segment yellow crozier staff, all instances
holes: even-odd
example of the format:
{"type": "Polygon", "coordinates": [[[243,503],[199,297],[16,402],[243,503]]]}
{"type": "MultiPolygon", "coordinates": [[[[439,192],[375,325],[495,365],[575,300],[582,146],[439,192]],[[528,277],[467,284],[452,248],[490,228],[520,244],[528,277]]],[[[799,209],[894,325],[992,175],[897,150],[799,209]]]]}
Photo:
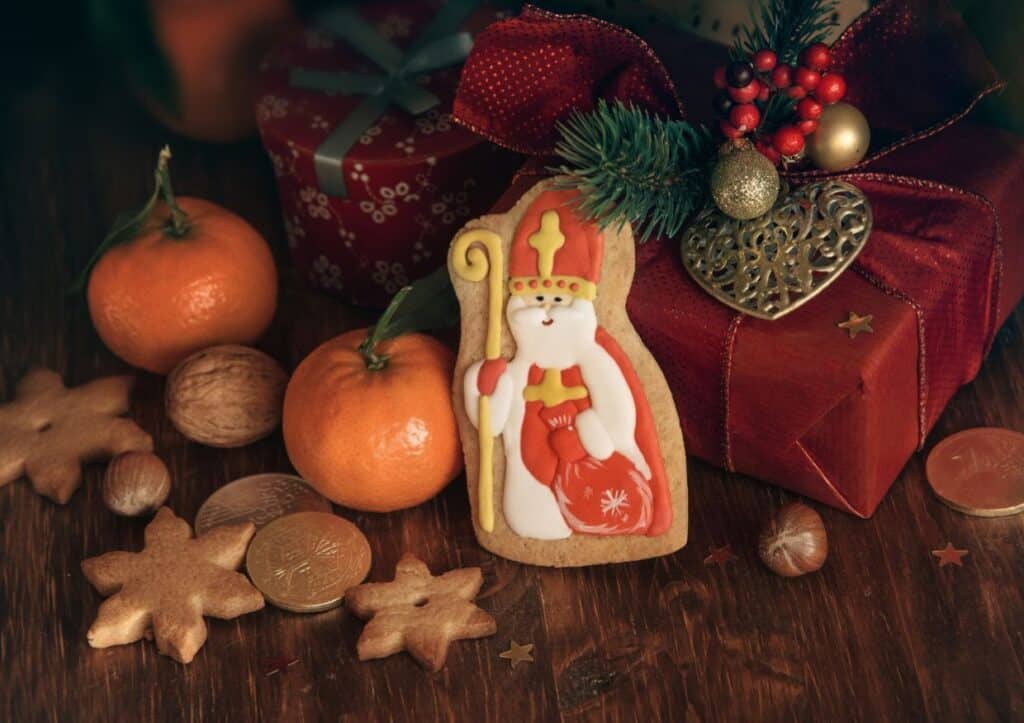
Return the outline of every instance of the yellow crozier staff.
{"type": "MultiPolygon", "coordinates": [[[[495,233],[485,229],[470,229],[456,238],[452,251],[452,267],[461,278],[473,283],[488,278],[488,315],[485,348],[485,358],[490,361],[501,357],[501,329],[503,290],[503,262],[502,239],[495,233]]],[[[479,465],[478,484],[478,523],[485,532],[492,532],[494,528],[493,477],[494,461],[493,457],[494,441],[491,428],[490,395],[481,395],[479,399],[478,416],[479,465]]]]}

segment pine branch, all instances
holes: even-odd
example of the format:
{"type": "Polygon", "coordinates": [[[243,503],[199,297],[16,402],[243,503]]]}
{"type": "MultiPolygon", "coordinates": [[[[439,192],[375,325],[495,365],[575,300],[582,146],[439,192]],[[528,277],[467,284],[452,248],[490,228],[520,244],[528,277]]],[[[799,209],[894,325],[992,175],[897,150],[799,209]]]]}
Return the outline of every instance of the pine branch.
{"type": "Polygon", "coordinates": [[[557,127],[562,137],[555,151],[566,163],[553,170],[569,177],[564,186],[581,190],[580,210],[587,217],[605,226],[630,222],[642,243],[652,236],[672,237],[678,233],[689,216],[704,204],[709,170],[716,151],[710,131],[702,125],[653,117],[647,111],[619,103],[609,104],[600,99],[591,113],[575,113],[557,127]]]}
{"type": "Polygon", "coordinates": [[[733,58],[745,58],[762,49],[770,49],[775,51],[780,61],[792,65],[797,63],[800,51],[808,45],[827,40],[830,30],[838,24],[832,19],[837,5],[837,0],[761,0],[752,18],[754,24],[743,29],[732,51],[733,58]]]}

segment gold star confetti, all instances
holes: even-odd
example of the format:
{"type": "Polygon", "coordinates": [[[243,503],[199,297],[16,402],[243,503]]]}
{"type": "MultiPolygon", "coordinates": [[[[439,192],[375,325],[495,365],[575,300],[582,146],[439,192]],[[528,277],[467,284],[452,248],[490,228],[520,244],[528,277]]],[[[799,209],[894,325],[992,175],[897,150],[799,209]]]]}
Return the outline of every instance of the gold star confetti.
{"type": "Polygon", "coordinates": [[[519,645],[513,640],[510,645],[509,649],[500,653],[499,657],[510,661],[513,669],[521,662],[534,662],[532,655],[534,644],[519,645]]]}
{"type": "Polygon", "coordinates": [[[873,314],[868,314],[862,316],[850,311],[848,320],[837,323],[837,327],[847,330],[851,339],[855,338],[859,333],[873,333],[874,330],[870,323],[873,319],[873,314]]]}
{"type": "Polygon", "coordinates": [[[949,564],[954,564],[963,568],[962,558],[970,554],[967,550],[955,548],[949,541],[943,549],[938,550],[934,550],[930,553],[939,559],[939,568],[943,567],[949,564]]]}
{"type": "Polygon", "coordinates": [[[738,559],[736,555],[731,550],[731,546],[727,544],[721,547],[715,548],[709,548],[710,553],[704,560],[704,565],[716,564],[723,568],[729,562],[738,559]]]}

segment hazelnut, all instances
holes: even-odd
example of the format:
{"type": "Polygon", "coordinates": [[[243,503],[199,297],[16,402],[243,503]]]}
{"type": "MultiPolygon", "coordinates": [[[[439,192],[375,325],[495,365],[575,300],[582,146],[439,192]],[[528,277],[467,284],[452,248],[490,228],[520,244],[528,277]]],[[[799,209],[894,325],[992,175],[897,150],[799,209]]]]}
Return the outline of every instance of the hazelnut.
{"type": "Polygon", "coordinates": [[[761,532],[758,550],[761,560],[776,574],[787,577],[795,577],[820,569],[827,558],[828,548],[827,535],[820,514],[805,504],[795,501],[780,508],[761,532]]]}
{"type": "Polygon", "coordinates": [[[166,500],[170,492],[171,484],[170,474],[164,462],[154,454],[146,452],[128,452],[115,457],[110,462],[106,470],[102,486],[102,498],[106,506],[114,513],[125,516],[138,516],[155,512],[166,500]]]}
{"type": "Polygon", "coordinates": [[[166,411],[172,423],[188,439],[214,447],[241,447],[268,436],[280,423],[284,392],[289,378],[279,363],[263,352],[243,346],[225,345],[210,348],[196,353],[183,360],[168,376],[165,397],[166,411]]]}

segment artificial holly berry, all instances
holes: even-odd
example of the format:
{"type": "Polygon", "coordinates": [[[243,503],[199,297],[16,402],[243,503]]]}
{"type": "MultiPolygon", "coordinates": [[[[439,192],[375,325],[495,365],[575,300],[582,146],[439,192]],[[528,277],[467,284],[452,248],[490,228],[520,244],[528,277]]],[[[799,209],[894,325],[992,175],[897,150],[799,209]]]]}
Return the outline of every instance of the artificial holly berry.
{"type": "Polygon", "coordinates": [[[827,105],[833,104],[841,100],[845,95],[847,88],[845,80],[842,75],[835,73],[830,73],[823,76],[815,89],[814,96],[821,102],[827,105]]]}
{"type": "Polygon", "coordinates": [[[771,90],[767,83],[760,83],[760,89],[757,98],[758,101],[763,103],[768,101],[771,94],[771,90]]]}
{"type": "Polygon", "coordinates": [[[821,75],[817,72],[803,66],[799,66],[794,73],[794,80],[797,85],[809,92],[815,89],[821,79],[821,75]]]}
{"type": "Polygon", "coordinates": [[[800,54],[800,63],[805,66],[813,70],[822,71],[827,67],[831,59],[830,50],[824,43],[815,43],[806,47],[800,54]]]}
{"type": "Polygon", "coordinates": [[[731,125],[728,121],[723,119],[719,123],[719,127],[722,135],[729,139],[737,139],[743,137],[744,133],[735,127],[731,125]]]}
{"type": "Polygon", "coordinates": [[[752,64],[757,71],[764,72],[768,72],[776,67],[778,59],[776,53],[768,49],[763,49],[756,52],[752,57],[752,64]]]}
{"type": "Polygon", "coordinates": [[[807,94],[807,91],[802,87],[798,85],[793,85],[785,90],[785,93],[791,98],[797,100],[804,98],[807,94]]]}
{"type": "Polygon", "coordinates": [[[818,120],[814,119],[804,119],[797,122],[796,126],[804,136],[810,135],[812,133],[818,128],[818,120]]]}
{"type": "Polygon", "coordinates": [[[729,123],[740,131],[748,132],[753,131],[757,127],[760,122],[760,113],[754,104],[738,104],[733,107],[729,114],[729,123]]]}
{"type": "Polygon", "coordinates": [[[726,74],[726,70],[725,66],[718,66],[713,73],[713,81],[716,88],[720,89],[724,89],[727,87],[726,74]]]}
{"type": "Polygon", "coordinates": [[[771,72],[770,80],[773,86],[778,89],[784,89],[792,85],[792,67],[786,64],[778,64],[771,72]]]}
{"type": "Polygon", "coordinates": [[[807,97],[800,100],[796,106],[796,113],[801,120],[816,120],[821,116],[823,109],[822,104],[816,100],[807,97]]]}
{"type": "Polygon", "coordinates": [[[755,79],[750,81],[747,85],[741,88],[729,87],[727,91],[732,100],[738,103],[750,103],[756,99],[760,91],[761,83],[755,79]]]}
{"type": "Polygon", "coordinates": [[[752,66],[746,61],[733,61],[726,67],[726,78],[728,85],[732,88],[746,88],[754,79],[754,71],[752,66]]]}
{"type": "Polygon", "coordinates": [[[735,104],[727,92],[723,91],[716,94],[712,101],[712,108],[715,114],[720,117],[726,117],[729,113],[735,104]]]}
{"type": "Polygon", "coordinates": [[[787,125],[779,128],[774,134],[772,138],[772,144],[775,150],[783,156],[793,156],[799,153],[804,147],[804,139],[803,135],[797,127],[787,125]]]}
{"type": "Polygon", "coordinates": [[[774,164],[777,165],[781,159],[780,155],[768,141],[764,139],[759,139],[756,144],[756,149],[769,160],[774,164]]]}

